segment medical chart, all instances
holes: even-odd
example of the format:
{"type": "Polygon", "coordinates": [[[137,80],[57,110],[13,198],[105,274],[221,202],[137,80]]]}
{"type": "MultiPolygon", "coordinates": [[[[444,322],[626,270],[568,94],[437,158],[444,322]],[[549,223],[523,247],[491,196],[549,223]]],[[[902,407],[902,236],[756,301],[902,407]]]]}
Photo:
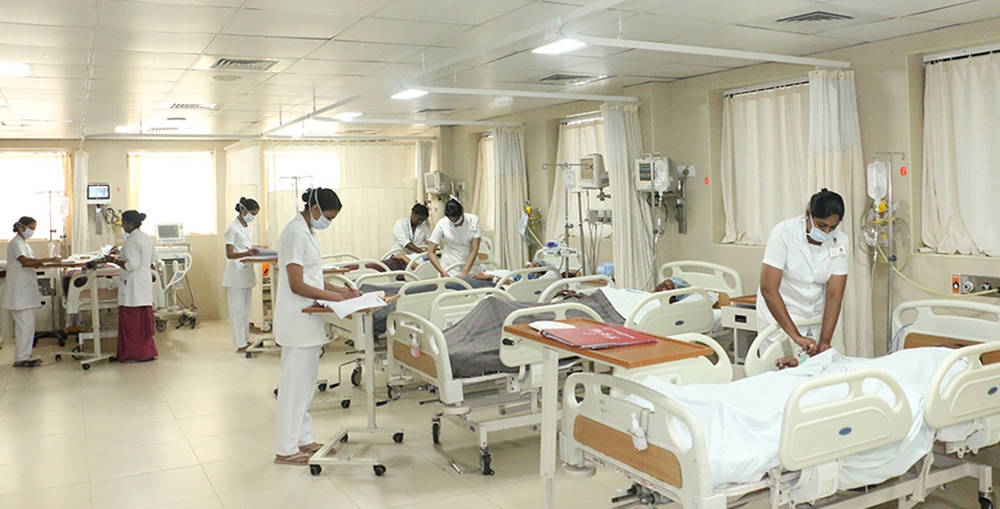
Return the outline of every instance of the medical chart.
{"type": "Polygon", "coordinates": [[[381,291],[376,293],[368,293],[359,297],[338,302],[321,300],[317,302],[322,306],[331,310],[340,318],[344,318],[358,311],[362,310],[385,307],[387,304],[380,295],[381,291]]]}

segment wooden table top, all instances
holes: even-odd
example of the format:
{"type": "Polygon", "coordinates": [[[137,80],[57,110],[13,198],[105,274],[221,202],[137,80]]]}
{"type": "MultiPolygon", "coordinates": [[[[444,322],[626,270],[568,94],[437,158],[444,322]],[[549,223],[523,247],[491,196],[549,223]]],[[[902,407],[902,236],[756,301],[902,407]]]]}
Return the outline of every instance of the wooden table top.
{"type": "Polygon", "coordinates": [[[748,295],[729,298],[732,305],[740,305],[746,307],[756,307],[757,294],[748,295]]]}
{"type": "MultiPolygon", "coordinates": [[[[714,352],[710,347],[678,340],[656,336],[657,343],[597,349],[588,349],[571,346],[555,340],[544,337],[527,323],[504,326],[505,332],[583,357],[612,365],[629,369],[702,356],[708,356],[714,352]]],[[[558,321],[581,327],[599,327],[607,324],[586,318],[570,318],[558,321]]]]}

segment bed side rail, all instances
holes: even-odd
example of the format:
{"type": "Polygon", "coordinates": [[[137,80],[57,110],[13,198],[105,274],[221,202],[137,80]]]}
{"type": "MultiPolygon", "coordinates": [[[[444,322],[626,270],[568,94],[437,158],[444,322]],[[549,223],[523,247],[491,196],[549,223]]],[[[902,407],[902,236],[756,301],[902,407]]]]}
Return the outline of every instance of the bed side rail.
{"type": "Polygon", "coordinates": [[[346,277],[353,280],[365,274],[374,274],[390,272],[390,269],[382,261],[374,259],[357,259],[353,260],[348,260],[332,263],[331,265],[336,268],[345,268],[349,271],[343,274],[346,277]]]}
{"type": "Polygon", "coordinates": [[[363,274],[354,281],[359,288],[365,284],[384,286],[403,285],[403,284],[420,280],[412,272],[404,271],[391,271],[387,272],[378,272],[363,274]]]}
{"type": "Polygon", "coordinates": [[[423,317],[429,317],[433,299],[442,292],[461,290],[472,290],[471,286],[466,282],[457,278],[438,278],[410,282],[405,284],[399,289],[396,309],[400,311],[407,311],[423,317]]]}
{"type": "Polygon", "coordinates": [[[429,321],[442,330],[447,329],[462,319],[481,301],[489,297],[511,300],[515,300],[507,292],[493,288],[483,288],[470,290],[439,293],[432,302],[429,317],[429,321]]]}
{"type": "Polygon", "coordinates": [[[387,318],[387,329],[389,368],[389,373],[399,373],[404,369],[420,379],[437,387],[441,401],[445,403],[454,403],[461,402],[463,398],[460,381],[453,380],[447,344],[440,330],[424,318],[404,311],[393,311],[387,318]]]}
{"type": "Polygon", "coordinates": [[[671,336],[671,339],[708,346],[714,350],[715,363],[708,357],[697,357],[643,367],[630,369],[614,368],[613,372],[614,376],[636,381],[649,376],[654,376],[680,385],[729,383],[733,378],[733,368],[726,351],[714,338],[700,333],[685,333],[671,336]]]}
{"type": "Polygon", "coordinates": [[[665,336],[690,332],[706,333],[710,331],[714,323],[714,315],[712,311],[712,301],[705,289],[693,287],[653,293],[643,299],[635,306],[626,320],[625,327],[656,335],[665,336]],[[701,294],[702,299],[686,298],[670,304],[670,299],[679,295],[701,294]]]}
{"type": "Polygon", "coordinates": [[[962,348],[952,352],[940,366],[933,377],[924,401],[924,418],[928,425],[938,429],[987,416],[1000,415],[1000,363],[983,365],[980,360],[981,356],[988,353],[1000,351],[1000,339],[962,348]],[[945,376],[952,367],[963,360],[968,363],[966,368],[944,383],[945,376]]]}
{"type": "Polygon", "coordinates": [[[554,299],[557,293],[563,290],[570,290],[585,294],[589,294],[603,287],[615,288],[614,281],[607,276],[603,275],[593,275],[570,278],[560,279],[550,284],[540,295],[538,299],[538,303],[549,303],[554,299]]]}
{"type": "MultiPolygon", "coordinates": [[[[747,377],[770,371],[777,371],[776,361],[781,357],[793,355],[796,346],[789,336],[782,331],[778,338],[763,351],[760,350],[765,338],[781,328],[778,324],[771,324],[760,331],[748,349],[744,369],[747,377]]],[[[822,317],[814,319],[795,321],[795,326],[816,325],[821,323],[822,317]]]]}
{"type": "Polygon", "coordinates": [[[916,333],[947,338],[982,341],[992,338],[1000,338],[1000,306],[971,301],[938,299],[906,302],[896,307],[892,316],[893,343],[890,351],[895,351],[903,348],[906,335],[916,333]],[[907,328],[900,335],[900,329],[907,328]]]}
{"type": "Polygon", "coordinates": [[[708,262],[688,260],[690,261],[678,261],[665,263],[659,269],[660,280],[673,276],[682,278],[693,286],[706,288],[713,291],[726,293],[731,296],[744,296],[742,282],[739,273],[730,267],[708,262]]]}
{"type": "Polygon", "coordinates": [[[513,270],[494,285],[498,289],[506,289],[517,301],[526,302],[538,302],[539,297],[554,279],[559,277],[558,269],[548,266],[541,266],[513,270]]]}
{"type": "Polygon", "coordinates": [[[841,459],[849,455],[899,441],[908,434],[912,421],[912,413],[906,396],[898,382],[886,373],[875,369],[863,369],[812,379],[797,386],[790,395],[785,407],[779,444],[779,459],[785,470],[800,470],[841,459]],[[837,385],[847,385],[847,394],[837,399],[803,407],[803,397],[812,391],[823,389],[831,390],[837,385]],[[885,384],[892,392],[894,401],[891,406],[886,399],[876,394],[864,393],[863,383],[871,378],[885,384]]]}
{"type": "MultiPolygon", "coordinates": [[[[590,308],[581,304],[572,302],[561,303],[518,310],[510,314],[503,322],[503,326],[511,325],[517,320],[525,316],[542,315],[538,320],[559,320],[566,319],[569,312],[576,312],[594,320],[603,322],[599,314],[590,308]]],[[[502,338],[500,349],[500,359],[507,367],[519,367],[542,362],[542,354],[540,350],[531,346],[529,341],[518,337],[513,337],[504,332],[502,338]]]]}

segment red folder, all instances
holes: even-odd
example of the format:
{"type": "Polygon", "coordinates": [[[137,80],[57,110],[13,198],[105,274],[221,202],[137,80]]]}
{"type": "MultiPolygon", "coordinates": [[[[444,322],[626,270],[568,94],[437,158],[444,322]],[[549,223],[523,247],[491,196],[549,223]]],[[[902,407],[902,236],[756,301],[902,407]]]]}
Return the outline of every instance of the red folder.
{"type": "Polygon", "coordinates": [[[616,325],[605,325],[600,327],[584,328],[551,329],[540,331],[543,336],[577,348],[596,349],[652,343],[657,342],[657,338],[644,333],[616,325]]]}

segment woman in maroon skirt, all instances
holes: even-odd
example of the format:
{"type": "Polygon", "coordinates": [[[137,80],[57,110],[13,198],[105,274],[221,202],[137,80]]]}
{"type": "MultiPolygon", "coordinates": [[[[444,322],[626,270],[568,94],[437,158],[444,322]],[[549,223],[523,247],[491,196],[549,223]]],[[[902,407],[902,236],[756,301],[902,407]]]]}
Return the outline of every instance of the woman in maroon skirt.
{"type": "Polygon", "coordinates": [[[121,214],[122,226],[126,240],[119,252],[114,250],[108,259],[121,268],[120,275],[121,284],[118,290],[119,316],[118,325],[118,342],[117,359],[121,362],[143,362],[155,360],[158,354],[154,339],[155,330],[153,308],[153,248],[151,238],[139,229],[146,215],[133,210],[127,210],[121,214]]]}

